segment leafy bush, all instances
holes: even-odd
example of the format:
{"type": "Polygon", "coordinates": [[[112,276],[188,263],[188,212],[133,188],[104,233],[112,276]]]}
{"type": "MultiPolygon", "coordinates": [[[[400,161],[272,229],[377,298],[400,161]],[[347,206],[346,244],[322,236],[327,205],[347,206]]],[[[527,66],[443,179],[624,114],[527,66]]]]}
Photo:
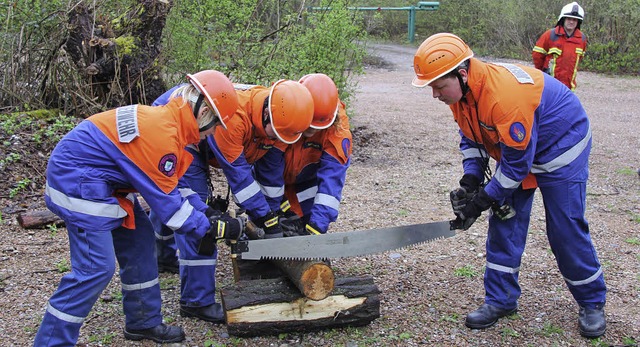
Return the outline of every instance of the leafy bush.
{"type": "Polygon", "coordinates": [[[348,0],[325,0],[317,2],[319,7],[331,7],[331,10],[314,11],[303,1],[284,2],[273,0],[262,1],[248,0],[205,0],[200,2],[190,1],[177,2],[167,21],[165,41],[168,79],[172,85],[182,82],[184,74],[207,68],[217,69],[226,73],[235,81],[240,83],[268,85],[282,78],[297,79],[307,73],[322,72],[332,77],[342,92],[341,97],[348,98],[349,77],[354,73],[360,73],[365,49],[359,44],[364,38],[357,13],[347,10],[348,0]]]}

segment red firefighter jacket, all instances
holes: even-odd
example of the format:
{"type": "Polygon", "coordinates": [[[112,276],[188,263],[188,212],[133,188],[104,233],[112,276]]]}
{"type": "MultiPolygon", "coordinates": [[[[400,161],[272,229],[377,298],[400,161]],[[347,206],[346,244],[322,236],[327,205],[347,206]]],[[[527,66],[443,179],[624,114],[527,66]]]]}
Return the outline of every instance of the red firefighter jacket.
{"type": "Polygon", "coordinates": [[[586,36],[577,28],[571,37],[567,36],[562,26],[557,26],[541,35],[533,49],[532,55],[534,66],[538,69],[546,72],[560,81],[573,91],[577,85],[576,80],[579,62],[583,57],[586,50],[587,42],[586,36]]]}

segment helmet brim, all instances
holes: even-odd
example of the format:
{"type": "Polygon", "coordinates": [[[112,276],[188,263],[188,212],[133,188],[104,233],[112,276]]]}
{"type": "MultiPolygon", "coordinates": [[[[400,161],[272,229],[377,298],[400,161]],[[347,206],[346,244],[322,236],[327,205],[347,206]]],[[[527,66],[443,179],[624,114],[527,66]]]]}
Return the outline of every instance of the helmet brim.
{"type": "Polygon", "coordinates": [[[419,88],[423,88],[427,86],[431,81],[418,78],[419,77],[414,77],[413,81],[412,82],[412,86],[419,88]]]}

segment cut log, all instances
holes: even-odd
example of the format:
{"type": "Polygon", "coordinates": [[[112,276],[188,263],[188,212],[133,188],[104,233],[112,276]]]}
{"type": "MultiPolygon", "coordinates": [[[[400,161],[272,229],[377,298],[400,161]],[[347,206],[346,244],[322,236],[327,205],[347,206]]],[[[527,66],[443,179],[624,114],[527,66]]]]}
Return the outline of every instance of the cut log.
{"type": "Polygon", "coordinates": [[[64,221],[52,212],[49,210],[37,210],[35,211],[29,211],[24,213],[20,213],[17,217],[17,221],[21,227],[26,229],[43,228],[54,223],[56,226],[60,226],[64,225],[64,221]]]}
{"type": "Polygon", "coordinates": [[[300,291],[305,297],[314,300],[322,300],[329,296],[334,288],[335,277],[333,271],[330,266],[326,263],[318,261],[304,261],[282,260],[272,261],[292,282],[300,291]]]}
{"type": "MultiPolygon", "coordinates": [[[[57,226],[64,226],[65,222],[48,209],[39,210],[29,211],[22,213],[18,214],[16,218],[19,224],[22,228],[29,229],[41,229],[46,227],[49,225],[54,224],[57,226]]],[[[141,196],[137,195],[138,201],[143,209],[144,211],[148,213],[150,209],[148,205],[141,196]]]]}
{"type": "Polygon", "coordinates": [[[306,297],[313,300],[321,300],[327,297],[332,291],[334,287],[335,277],[333,271],[328,262],[316,261],[273,260],[266,260],[254,261],[237,259],[234,266],[237,266],[238,280],[272,279],[282,277],[288,278],[299,290],[306,297]]]}
{"type": "Polygon", "coordinates": [[[243,337],[269,335],[293,332],[307,332],[339,327],[366,325],[380,316],[379,290],[370,275],[362,277],[336,278],[333,293],[325,299],[317,301],[306,298],[291,282],[284,278],[241,281],[221,289],[221,298],[229,334],[243,337]]]}
{"type": "MultiPolygon", "coordinates": [[[[275,278],[282,276],[289,278],[305,297],[314,300],[321,300],[326,298],[330,294],[334,287],[335,278],[329,262],[315,261],[280,260],[260,261],[244,261],[236,258],[233,265],[236,281],[243,279],[252,279],[275,278]]],[[[250,239],[263,238],[258,236],[262,230],[249,221],[246,226],[246,232],[250,239]]]]}

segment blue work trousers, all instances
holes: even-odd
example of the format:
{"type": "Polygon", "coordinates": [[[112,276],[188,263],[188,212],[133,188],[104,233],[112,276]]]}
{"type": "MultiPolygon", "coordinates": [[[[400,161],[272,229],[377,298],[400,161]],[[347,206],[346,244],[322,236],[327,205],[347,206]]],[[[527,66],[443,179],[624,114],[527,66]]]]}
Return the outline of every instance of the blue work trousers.
{"type": "Polygon", "coordinates": [[[71,223],[67,223],[70,250],[71,272],[63,276],[57,289],[48,301],[46,311],[34,342],[35,347],[52,346],[75,346],[82,323],[89,313],[102,292],[110,282],[115,272],[117,259],[120,269],[121,289],[126,328],[132,329],[146,329],[162,324],[160,287],[154,249],[154,232],[145,212],[136,201],[134,208],[136,229],[132,230],[120,227],[111,231],[87,230],[78,228],[71,223]]]}

